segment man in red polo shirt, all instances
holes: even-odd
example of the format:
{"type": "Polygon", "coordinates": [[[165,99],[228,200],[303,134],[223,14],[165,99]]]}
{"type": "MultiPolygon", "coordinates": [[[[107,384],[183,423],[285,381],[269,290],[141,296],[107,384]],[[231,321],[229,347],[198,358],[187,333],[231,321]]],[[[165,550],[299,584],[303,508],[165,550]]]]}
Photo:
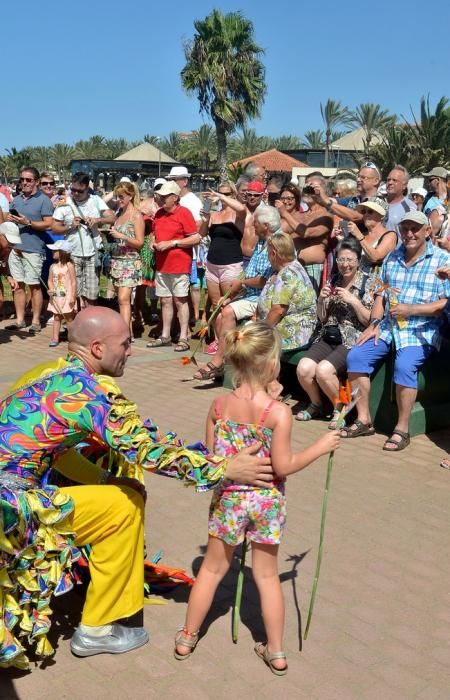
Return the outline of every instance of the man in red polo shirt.
{"type": "Polygon", "coordinates": [[[190,211],[179,204],[181,190],[176,182],[170,181],[162,186],[158,193],[161,205],[154,218],[153,247],[155,251],[156,272],[155,277],[156,295],[160,298],[163,324],[161,337],[148,343],[147,347],[158,347],[171,345],[170,333],[173,316],[173,302],[174,300],[180,327],[180,338],[174,349],[177,353],[189,350],[188,335],[189,312],[188,301],[190,277],[192,262],[192,247],[198,243],[201,238],[197,231],[197,225],[190,211]]]}

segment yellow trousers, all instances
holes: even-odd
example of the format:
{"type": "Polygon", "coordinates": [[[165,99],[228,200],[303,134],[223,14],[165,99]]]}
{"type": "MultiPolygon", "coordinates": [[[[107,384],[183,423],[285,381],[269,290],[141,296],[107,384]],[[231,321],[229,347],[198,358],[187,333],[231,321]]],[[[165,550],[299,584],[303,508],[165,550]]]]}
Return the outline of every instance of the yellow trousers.
{"type": "Polygon", "coordinates": [[[143,608],[144,600],[144,505],[142,497],[134,490],[124,487],[101,485],[88,486],[84,485],[60,489],[73,499],[74,511],[70,517],[69,522],[76,535],[75,543],[78,547],[89,543],[92,547],[89,559],[89,566],[91,578],[82,615],[82,623],[91,626],[104,625],[134,614],[143,608]]]}

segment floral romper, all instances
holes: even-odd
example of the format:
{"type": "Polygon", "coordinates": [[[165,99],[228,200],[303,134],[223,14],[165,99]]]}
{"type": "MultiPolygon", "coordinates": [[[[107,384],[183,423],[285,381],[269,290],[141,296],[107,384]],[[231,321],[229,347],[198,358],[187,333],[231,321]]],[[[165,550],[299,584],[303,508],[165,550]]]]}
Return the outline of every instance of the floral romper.
{"type": "MultiPolygon", "coordinates": [[[[258,488],[229,481],[225,481],[221,487],[215,490],[210,507],[209,520],[209,535],[220,539],[229,545],[235,546],[243,542],[247,534],[248,539],[256,543],[276,545],[280,543],[286,520],[286,499],[284,491],[285,480],[277,477],[266,488],[258,488]]],[[[222,419],[220,401],[216,399],[215,406],[216,415],[214,453],[221,456],[230,457],[257,441],[263,443],[257,456],[262,457],[270,457],[270,449],[272,430],[263,425],[275,401],[270,401],[264,410],[258,423],[241,423],[222,419]]]]}

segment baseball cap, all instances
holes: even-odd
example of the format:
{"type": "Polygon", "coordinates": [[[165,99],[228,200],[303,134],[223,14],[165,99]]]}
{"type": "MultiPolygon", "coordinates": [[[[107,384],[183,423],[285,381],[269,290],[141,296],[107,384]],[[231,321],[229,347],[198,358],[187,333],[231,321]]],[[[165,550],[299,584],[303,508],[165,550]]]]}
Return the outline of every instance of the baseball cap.
{"type": "Polygon", "coordinates": [[[179,186],[174,181],[170,181],[164,183],[158,191],[158,195],[165,196],[172,194],[180,196],[181,191],[179,186]]]}
{"type": "Polygon", "coordinates": [[[160,178],[156,178],[153,185],[153,190],[159,192],[161,188],[162,185],[166,184],[167,180],[165,178],[159,177],[160,178]]]}
{"type": "Polygon", "coordinates": [[[187,178],[191,177],[191,174],[190,174],[185,166],[173,166],[170,171],[168,175],[166,177],[167,179],[182,178],[187,178]]]}
{"type": "Polygon", "coordinates": [[[414,195],[418,195],[424,198],[426,197],[428,193],[426,189],[425,188],[417,187],[411,192],[411,196],[414,195]]]}
{"type": "Polygon", "coordinates": [[[415,210],[411,210],[404,215],[400,221],[400,223],[407,222],[405,221],[414,222],[419,224],[422,226],[430,224],[428,218],[423,212],[415,210]]]}
{"type": "Polygon", "coordinates": [[[430,172],[424,173],[423,174],[424,177],[438,177],[446,180],[449,174],[447,170],[445,168],[441,167],[434,167],[430,172]]]}
{"type": "Polygon", "coordinates": [[[247,192],[251,192],[259,194],[263,194],[265,190],[265,185],[258,181],[251,181],[250,183],[249,181],[247,192]]]}
{"type": "Polygon", "coordinates": [[[64,239],[63,239],[55,241],[53,244],[47,244],[47,248],[54,251],[60,251],[70,253],[72,250],[72,244],[68,241],[64,239]]]}
{"type": "Polygon", "coordinates": [[[19,227],[13,222],[7,222],[0,224],[0,234],[3,234],[9,243],[13,245],[21,243],[21,237],[19,227]]]}
{"type": "Polygon", "coordinates": [[[364,209],[370,209],[376,212],[380,215],[384,217],[386,214],[388,207],[387,203],[382,199],[378,197],[371,197],[358,204],[356,208],[358,211],[362,211],[364,209]]]}

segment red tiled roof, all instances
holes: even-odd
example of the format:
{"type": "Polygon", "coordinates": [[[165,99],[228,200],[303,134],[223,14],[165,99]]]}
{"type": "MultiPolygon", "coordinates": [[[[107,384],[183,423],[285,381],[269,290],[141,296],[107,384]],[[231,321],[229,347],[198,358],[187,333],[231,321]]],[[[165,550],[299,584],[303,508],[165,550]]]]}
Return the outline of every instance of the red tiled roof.
{"type": "Polygon", "coordinates": [[[293,167],[308,167],[308,165],[298,160],[275,149],[272,149],[231,163],[229,167],[235,167],[240,164],[244,166],[251,162],[264,167],[268,172],[290,172],[293,167]]]}

